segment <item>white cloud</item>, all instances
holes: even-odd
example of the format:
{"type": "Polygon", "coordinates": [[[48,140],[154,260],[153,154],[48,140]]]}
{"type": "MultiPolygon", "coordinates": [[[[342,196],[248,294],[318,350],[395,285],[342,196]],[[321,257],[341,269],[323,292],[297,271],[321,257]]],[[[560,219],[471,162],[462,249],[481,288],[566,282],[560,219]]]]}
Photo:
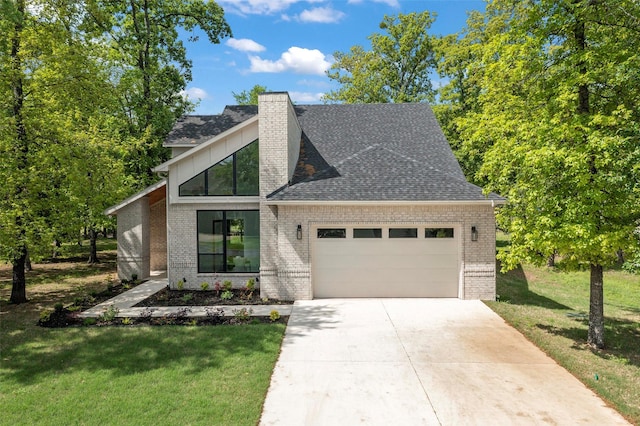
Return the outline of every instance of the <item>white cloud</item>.
{"type": "Polygon", "coordinates": [[[208,93],[204,90],[200,88],[194,87],[192,87],[181,91],[180,94],[191,101],[196,101],[206,99],[209,97],[208,93]]]}
{"type": "Polygon", "coordinates": [[[320,3],[326,0],[218,0],[217,3],[222,6],[225,10],[227,12],[245,15],[255,14],[260,15],[269,15],[284,11],[292,5],[300,2],[311,3],[320,3]]]}
{"type": "Polygon", "coordinates": [[[330,7],[319,7],[308,10],[304,10],[297,18],[302,22],[311,23],[336,23],[343,19],[346,15],[342,12],[334,9],[330,7]]]}
{"type": "Polygon", "coordinates": [[[324,93],[320,93],[298,92],[293,91],[288,93],[289,94],[293,102],[298,103],[321,102],[324,95],[324,93]]]}
{"type": "MultiPolygon", "coordinates": [[[[376,3],[382,3],[395,8],[400,7],[399,1],[397,0],[367,0],[376,3]]],[[[350,4],[360,4],[364,3],[364,0],[348,0],[349,5],[350,4]]]]}
{"type": "Polygon", "coordinates": [[[226,45],[234,49],[245,52],[261,52],[266,50],[266,48],[258,43],[252,40],[248,39],[239,39],[231,38],[226,41],[226,45]]]}
{"type": "Polygon", "coordinates": [[[281,55],[280,59],[274,61],[263,59],[257,56],[250,56],[251,68],[251,72],[279,73],[289,71],[300,74],[312,74],[323,75],[327,69],[331,66],[330,57],[325,55],[317,49],[312,50],[293,46],[281,55]]]}

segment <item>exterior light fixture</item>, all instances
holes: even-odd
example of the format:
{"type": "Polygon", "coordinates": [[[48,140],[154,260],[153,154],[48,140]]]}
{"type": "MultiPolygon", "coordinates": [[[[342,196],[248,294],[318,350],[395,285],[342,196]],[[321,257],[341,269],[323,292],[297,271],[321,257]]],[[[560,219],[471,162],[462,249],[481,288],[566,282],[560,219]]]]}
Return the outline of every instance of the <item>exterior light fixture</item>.
{"type": "Polygon", "coordinates": [[[478,231],[476,226],[475,225],[471,227],[471,240],[475,242],[476,241],[478,241],[478,231]]]}
{"type": "Polygon", "coordinates": [[[298,224],[297,227],[296,235],[298,240],[301,240],[302,238],[302,229],[301,224],[298,224]]]}

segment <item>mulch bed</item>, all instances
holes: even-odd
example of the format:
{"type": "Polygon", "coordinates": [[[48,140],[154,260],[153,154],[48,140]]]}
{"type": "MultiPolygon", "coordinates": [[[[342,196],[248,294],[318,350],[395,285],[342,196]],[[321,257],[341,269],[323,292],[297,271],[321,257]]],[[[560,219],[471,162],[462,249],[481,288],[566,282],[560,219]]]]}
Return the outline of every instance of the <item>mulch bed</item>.
{"type": "Polygon", "coordinates": [[[165,288],[134,306],[139,307],[168,306],[208,306],[231,305],[287,305],[294,302],[271,299],[261,299],[259,295],[259,290],[249,293],[242,289],[231,289],[232,298],[223,298],[224,291],[178,290],[172,290],[165,288]]]}
{"type": "Polygon", "coordinates": [[[233,289],[231,298],[222,298],[222,291],[197,291],[164,289],[134,306],[147,308],[136,318],[118,318],[110,317],[107,312],[100,318],[78,318],[79,313],[120,294],[132,288],[131,284],[118,284],[107,289],[102,292],[88,295],[83,298],[77,298],[72,305],[66,307],[58,305],[52,310],[43,311],[38,322],[39,327],[56,328],[87,326],[189,325],[194,326],[229,325],[260,323],[287,323],[289,317],[276,314],[272,317],[250,316],[251,305],[286,305],[294,302],[269,299],[261,299],[258,294],[248,294],[245,290],[233,289]],[[233,305],[239,307],[231,312],[225,312],[221,309],[215,308],[206,309],[206,317],[188,317],[189,306],[215,306],[217,305],[233,305]],[[176,312],[162,317],[152,317],[153,307],[178,306],[184,307],[176,312]]]}

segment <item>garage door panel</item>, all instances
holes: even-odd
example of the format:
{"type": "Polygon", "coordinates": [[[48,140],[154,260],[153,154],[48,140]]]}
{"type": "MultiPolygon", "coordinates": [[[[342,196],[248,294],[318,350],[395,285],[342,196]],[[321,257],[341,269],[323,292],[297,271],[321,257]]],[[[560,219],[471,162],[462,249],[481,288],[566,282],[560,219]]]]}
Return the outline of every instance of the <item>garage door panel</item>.
{"type": "Polygon", "coordinates": [[[424,228],[418,228],[418,238],[386,238],[389,229],[383,229],[383,238],[350,238],[353,234],[352,228],[346,227],[348,238],[340,239],[314,239],[312,266],[314,293],[315,297],[458,297],[459,264],[458,247],[459,243],[456,238],[424,238],[424,228]]]}

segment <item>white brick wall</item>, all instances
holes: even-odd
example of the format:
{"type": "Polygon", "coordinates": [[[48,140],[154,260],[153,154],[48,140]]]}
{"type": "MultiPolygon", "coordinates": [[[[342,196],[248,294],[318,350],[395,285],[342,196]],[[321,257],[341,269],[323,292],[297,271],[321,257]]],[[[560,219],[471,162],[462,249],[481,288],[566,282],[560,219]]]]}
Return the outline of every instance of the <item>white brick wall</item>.
{"type": "Polygon", "coordinates": [[[163,199],[150,207],[150,270],[167,270],[167,244],[166,221],[166,199],[163,199]]]}

